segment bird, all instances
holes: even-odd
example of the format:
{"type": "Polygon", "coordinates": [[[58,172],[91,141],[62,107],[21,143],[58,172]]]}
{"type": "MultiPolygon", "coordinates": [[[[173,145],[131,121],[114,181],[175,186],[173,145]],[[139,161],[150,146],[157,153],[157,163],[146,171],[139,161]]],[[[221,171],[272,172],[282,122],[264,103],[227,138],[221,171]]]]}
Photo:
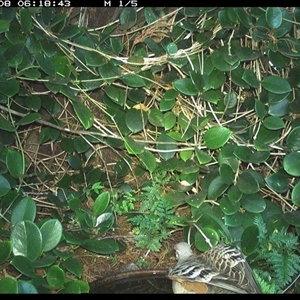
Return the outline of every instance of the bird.
{"type": "Polygon", "coordinates": [[[261,291],[254,278],[250,267],[244,255],[236,248],[232,246],[223,244],[219,244],[206,251],[199,255],[194,254],[189,244],[185,242],[180,242],[174,246],[177,260],[177,264],[169,268],[167,273],[167,277],[172,280],[172,288],[174,294],[182,293],[187,294],[207,294],[211,293],[230,294],[259,294],[261,291]]]}

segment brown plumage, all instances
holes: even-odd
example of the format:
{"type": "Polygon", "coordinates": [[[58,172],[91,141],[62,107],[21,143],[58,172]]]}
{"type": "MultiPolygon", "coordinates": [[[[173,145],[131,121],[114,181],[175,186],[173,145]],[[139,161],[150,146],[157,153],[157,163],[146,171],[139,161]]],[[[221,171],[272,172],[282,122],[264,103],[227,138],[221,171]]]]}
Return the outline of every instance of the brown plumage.
{"type": "Polygon", "coordinates": [[[249,294],[261,293],[260,289],[254,279],[250,267],[242,253],[237,249],[228,245],[220,244],[199,255],[194,255],[189,245],[185,242],[181,242],[175,245],[176,256],[178,261],[176,265],[170,268],[167,276],[173,281],[172,285],[174,293],[251,293],[249,294]]]}

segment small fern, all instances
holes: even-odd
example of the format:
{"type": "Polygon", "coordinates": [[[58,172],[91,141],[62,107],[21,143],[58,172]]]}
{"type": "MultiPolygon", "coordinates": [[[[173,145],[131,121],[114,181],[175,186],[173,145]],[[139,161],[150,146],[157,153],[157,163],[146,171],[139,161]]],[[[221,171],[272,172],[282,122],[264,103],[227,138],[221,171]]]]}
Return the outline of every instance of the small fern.
{"type": "Polygon", "coordinates": [[[265,291],[273,291],[274,289],[278,293],[282,292],[285,287],[292,282],[293,278],[300,272],[300,258],[298,254],[298,241],[297,237],[291,233],[286,233],[286,230],[275,231],[269,234],[265,223],[260,215],[257,215],[254,220],[254,224],[258,227],[259,233],[258,239],[259,240],[257,252],[258,255],[256,260],[265,262],[264,267],[265,274],[268,273],[271,280],[266,280],[263,278],[257,279],[263,284],[265,291]]]}

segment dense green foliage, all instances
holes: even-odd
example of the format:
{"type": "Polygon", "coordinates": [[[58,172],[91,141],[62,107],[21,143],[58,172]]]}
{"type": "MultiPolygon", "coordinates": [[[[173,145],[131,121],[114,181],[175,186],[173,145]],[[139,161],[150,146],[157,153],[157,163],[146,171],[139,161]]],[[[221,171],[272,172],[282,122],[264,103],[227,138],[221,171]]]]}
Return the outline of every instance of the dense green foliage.
{"type": "Polygon", "coordinates": [[[89,291],[89,284],[82,280],[82,266],[65,247],[81,247],[97,254],[109,255],[125,249],[122,239],[115,239],[111,231],[118,226],[117,215],[127,215],[136,237],[136,246],[159,251],[163,241],[170,237],[174,229],[183,228],[183,237],[190,240],[200,252],[221,241],[239,246],[257,270],[258,279],[265,292],[281,292],[299,273],[298,239],[300,220],[300,124],[299,120],[300,106],[300,8],[188,7],[168,12],[168,8],[123,8],[117,21],[98,29],[74,24],[68,13],[56,13],[54,8],[31,8],[0,8],[0,264],[8,263],[20,273],[20,278],[0,278],[0,292],[18,293],[35,292],[63,292],[84,293],[89,291]],[[37,269],[43,269],[45,276],[37,275],[37,269]],[[115,160],[111,162],[109,152],[114,154],[115,160]]]}

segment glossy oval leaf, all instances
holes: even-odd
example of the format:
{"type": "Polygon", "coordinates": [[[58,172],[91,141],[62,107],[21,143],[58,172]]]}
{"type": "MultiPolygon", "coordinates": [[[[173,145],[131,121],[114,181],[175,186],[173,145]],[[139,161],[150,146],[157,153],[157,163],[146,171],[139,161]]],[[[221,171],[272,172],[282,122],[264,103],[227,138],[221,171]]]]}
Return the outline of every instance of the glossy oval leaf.
{"type": "Polygon", "coordinates": [[[137,88],[140,87],[144,87],[146,84],[143,78],[142,77],[135,74],[127,74],[122,77],[122,80],[126,85],[137,88]]]}
{"type": "Polygon", "coordinates": [[[135,8],[133,7],[124,7],[121,11],[119,18],[122,30],[126,30],[130,28],[137,23],[137,12],[135,8]]]}
{"type": "Polygon", "coordinates": [[[149,111],[148,115],[148,119],[150,123],[154,126],[159,127],[164,127],[164,121],[165,121],[163,113],[159,110],[155,108],[151,108],[149,111]]]}
{"type": "Polygon", "coordinates": [[[259,235],[259,231],[257,226],[250,226],[246,228],[242,234],[241,239],[241,246],[242,250],[245,255],[248,255],[256,251],[259,241],[258,237],[259,235]]]}
{"type": "Polygon", "coordinates": [[[37,288],[31,283],[27,281],[23,280],[18,280],[18,294],[38,294],[37,288]]]}
{"type": "Polygon", "coordinates": [[[135,155],[140,154],[145,151],[143,144],[140,143],[135,141],[135,140],[130,137],[125,137],[124,140],[125,146],[129,154],[133,154],[135,155]]]}
{"type": "Polygon", "coordinates": [[[219,240],[219,235],[216,230],[206,227],[205,228],[201,228],[203,235],[198,231],[196,232],[194,237],[195,239],[195,246],[199,251],[204,252],[210,249],[210,245],[208,244],[207,240],[209,240],[212,246],[218,245],[217,244],[219,240]]]}
{"type": "Polygon", "coordinates": [[[166,133],[162,133],[158,138],[157,141],[159,142],[156,147],[159,152],[158,151],[159,156],[165,160],[167,160],[171,158],[175,155],[176,151],[173,151],[177,149],[177,145],[174,143],[175,141],[173,138],[169,137],[166,133]]]}
{"type": "Polygon", "coordinates": [[[105,93],[116,103],[121,106],[123,106],[125,102],[126,98],[126,94],[124,89],[119,88],[112,85],[108,85],[105,89],[105,93]]]}
{"type": "Polygon", "coordinates": [[[200,164],[205,164],[209,163],[212,159],[211,155],[204,151],[196,147],[195,149],[195,153],[198,161],[200,164]]]}
{"type": "Polygon", "coordinates": [[[0,242],[0,265],[7,261],[7,260],[10,256],[11,255],[12,247],[11,241],[2,241],[4,242],[0,242]]]}
{"type": "Polygon", "coordinates": [[[239,175],[237,182],[237,186],[242,193],[247,194],[253,194],[258,192],[260,188],[258,181],[251,174],[247,172],[243,172],[243,173],[239,175]]]}
{"type": "Polygon", "coordinates": [[[300,210],[296,210],[291,212],[286,212],[284,215],[284,219],[288,224],[299,227],[300,225],[300,210]]]}
{"type": "Polygon", "coordinates": [[[225,183],[224,182],[221,178],[222,177],[218,176],[212,180],[208,187],[207,195],[208,199],[216,200],[214,199],[216,199],[224,193],[227,189],[229,185],[225,183]]]}
{"type": "Polygon", "coordinates": [[[276,116],[269,116],[265,118],[263,122],[263,126],[270,130],[276,130],[281,129],[285,127],[285,123],[284,122],[280,117],[276,116]]]}
{"type": "Polygon", "coordinates": [[[33,222],[36,216],[36,205],[34,200],[30,197],[25,197],[15,206],[12,212],[11,217],[11,221],[12,225],[16,225],[18,222],[26,220],[33,222]]]}
{"type": "Polygon", "coordinates": [[[157,166],[156,159],[155,157],[150,151],[146,150],[144,152],[138,155],[139,158],[143,166],[151,173],[153,173],[157,166]]]}
{"type": "Polygon", "coordinates": [[[300,182],[298,182],[294,187],[292,191],[291,198],[293,203],[299,207],[300,207],[300,182]]]}
{"type": "Polygon", "coordinates": [[[239,203],[230,201],[227,197],[225,197],[220,200],[220,208],[225,215],[230,215],[234,214],[239,211],[240,207],[239,203]]]}
{"type": "Polygon", "coordinates": [[[52,287],[56,289],[61,287],[64,285],[66,278],[66,276],[64,270],[57,265],[53,265],[55,266],[51,266],[48,271],[46,277],[47,283],[52,287]]]}
{"type": "Polygon", "coordinates": [[[287,148],[291,151],[296,151],[300,150],[300,126],[292,129],[290,133],[288,135],[286,139],[286,144],[287,148]]]}
{"type": "Polygon", "coordinates": [[[82,247],[92,252],[104,255],[113,254],[119,251],[119,244],[113,239],[106,238],[108,239],[99,240],[89,239],[85,241],[82,245],[82,247]]]}
{"type": "Polygon", "coordinates": [[[204,141],[204,144],[210,149],[216,149],[222,147],[228,141],[230,137],[232,132],[227,128],[219,126],[218,126],[210,128],[206,131],[203,137],[204,141]]]}
{"type": "Polygon", "coordinates": [[[146,112],[142,111],[144,110],[138,110],[133,108],[126,111],[125,118],[125,122],[128,127],[133,133],[137,133],[144,129],[145,125],[146,126],[148,119],[146,112]]]}
{"type": "Polygon", "coordinates": [[[42,225],[40,229],[42,236],[42,250],[45,252],[49,251],[53,249],[57,246],[60,241],[62,237],[63,229],[62,225],[60,221],[56,219],[52,219],[48,220],[42,225]]]}
{"type": "Polygon", "coordinates": [[[103,213],[106,209],[110,201],[110,192],[106,191],[104,192],[103,192],[99,195],[97,197],[93,206],[93,214],[94,216],[98,216],[103,213]]]}
{"type": "Polygon", "coordinates": [[[88,107],[82,103],[77,101],[73,101],[72,103],[75,113],[79,120],[86,130],[88,129],[93,125],[94,121],[94,117],[92,113],[88,107]]]}
{"type": "Polygon", "coordinates": [[[36,121],[41,119],[41,115],[38,113],[30,113],[23,117],[16,123],[18,126],[22,126],[30,124],[35,122],[36,121]]]}
{"type": "Polygon", "coordinates": [[[30,221],[26,220],[17,223],[13,228],[11,232],[11,237],[10,237],[12,244],[12,249],[15,256],[21,255],[27,257],[30,261],[34,261],[41,255],[42,251],[42,236],[40,231],[38,227],[30,221]]]}
{"type": "Polygon", "coordinates": [[[15,128],[11,125],[12,124],[5,119],[5,118],[0,115],[0,129],[5,130],[3,131],[14,132],[15,130],[15,128]]]}
{"type": "Polygon", "coordinates": [[[287,177],[282,174],[278,172],[276,173],[274,173],[265,178],[265,180],[268,186],[274,191],[278,193],[282,193],[287,191],[289,187],[289,181],[287,177]]]}
{"type": "Polygon", "coordinates": [[[24,175],[25,169],[25,160],[21,153],[18,151],[14,149],[10,149],[10,147],[7,152],[6,159],[6,164],[10,174],[15,178],[18,178],[24,175]]]}
{"type": "Polygon", "coordinates": [[[32,278],[36,276],[33,264],[27,257],[21,256],[16,256],[12,259],[11,263],[20,273],[32,278]]]}
{"type": "Polygon", "coordinates": [[[231,167],[227,164],[222,164],[219,169],[220,177],[223,182],[227,184],[232,184],[235,178],[235,175],[231,167]]]}
{"type": "Polygon", "coordinates": [[[76,259],[72,257],[70,257],[63,262],[63,266],[71,273],[78,277],[79,278],[81,278],[83,272],[83,268],[80,262],[76,259]]]}
{"type": "Polygon", "coordinates": [[[266,76],[262,81],[261,83],[264,88],[268,91],[277,94],[283,94],[291,91],[291,88],[289,82],[285,79],[284,78],[272,75],[268,76],[266,76]]]}
{"type": "Polygon", "coordinates": [[[282,20],[283,18],[281,9],[278,7],[267,7],[266,11],[265,12],[265,17],[266,21],[270,28],[275,29],[280,27],[282,23],[282,20]]]}
{"type": "Polygon", "coordinates": [[[9,192],[11,187],[10,188],[10,184],[9,182],[4,176],[0,175],[0,197],[4,196],[5,195],[9,192]]]}
{"type": "Polygon", "coordinates": [[[283,160],[283,167],[285,171],[289,174],[293,176],[300,176],[300,153],[296,152],[291,152],[286,155],[283,160]]]}
{"type": "Polygon", "coordinates": [[[0,82],[0,88],[1,94],[3,94],[9,97],[11,97],[17,94],[18,93],[20,88],[19,83],[15,78],[7,80],[4,82],[0,82]]]}
{"type": "Polygon", "coordinates": [[[190,78],[180,78],[182,79],[178,79],[173,82],[174,87],[180,92],[186,95],[192,96],[197,95],[198,91],[198,90],[195,86],[190,78]]]}
{"type": "Polygon", "coordinates": [[[0,279],[0,294],[17,294],[18,292],[18,281],[14,278],[9,277],[5,277],[0,279]]]}
{"type": "Polygon", "coordinates": [[[255,193],[256,194],[244,194],[240,202],[242,207],[247,211],[253,213],[260,213],[264,211],[266,207],[266,202],[259,194],[255,193]]]}
{"type": "Polygon", "coordinates": [[[230,201],[234,202],[238,202],[241,198],[243,194],[238,188],[236,185],[231,185],[233,186],[230,186],[227,192],[227,196],[230,201]]]}

